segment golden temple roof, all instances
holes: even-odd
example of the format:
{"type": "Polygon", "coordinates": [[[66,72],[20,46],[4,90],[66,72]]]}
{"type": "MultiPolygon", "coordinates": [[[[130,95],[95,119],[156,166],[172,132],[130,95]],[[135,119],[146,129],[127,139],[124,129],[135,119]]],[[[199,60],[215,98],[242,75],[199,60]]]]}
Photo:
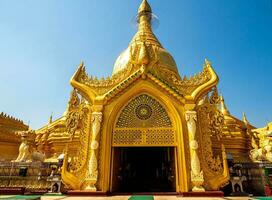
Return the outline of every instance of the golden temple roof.
{"type": "Polygon", "coordinates": [[[137,67],[149,65],[154,66],[155,63],[156,66],[175,73],[178,74],[177,66],[171,54],[166,51],[162,46],[159,41],[154,34],[152,30],[151,24],[152,16],[152,10],[147,0],[143,0],[138,10],[138,16],[137,20],[138,24],[138,30],[133,38],[130,43],[127,49],[122,52],[117,59],[114,65],[113,74],[114,75],[123,70],[127,68],[131,65],[135,65],[137,67]]]}
{"type": "Polygon", "coordinates": [[[152,16],[152,11],[150,6],[146,0],[143,0],[138,10],[138,16],[137,20],[138,24],[138,30],[131,41],[127,49],[120,54],[115,63],[112,76],[99,78],[87,74],[84,62],[79,65],[77,70],[72,77],[70,81],[71,85],[76,89],[88,100],[93,103],[96,101],[102,102],[108,102],[120,93],[126,89],[133,83],[141,79],[148,79],[176,98],[181,101],[185,99],[190,101],[194,100],[198,100],[208,93],[218,83],[219,79],[213,68],[211,63],[206,59],[201,72],[187,78],[186,76],[180,77],[176,64],[171,54],[166,51],[154,34],[151,26],[152,16]]]}

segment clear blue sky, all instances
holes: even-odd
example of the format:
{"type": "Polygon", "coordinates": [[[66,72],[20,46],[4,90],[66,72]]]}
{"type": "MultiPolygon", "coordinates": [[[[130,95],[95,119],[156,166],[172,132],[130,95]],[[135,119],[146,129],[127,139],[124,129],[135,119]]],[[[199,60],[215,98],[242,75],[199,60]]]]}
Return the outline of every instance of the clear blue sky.
{"type": "MultiPolygon", "coordinates": [[[[69,81],[82,59],[85,63],[89,74],[100,76],[105,75],[110,75],[116,58],[121,51],[125,49],[136,31],[131,22],[132,18],[136,15],[140,0],[36,0],[0,0],[0,110],[19,118],[26,122],[30,121],[30,127],[38,128],[47,122],[52,111],[55,119],[61,116],[65,109],[71,89],[69,81]]],[[[272,0],[149,0],[154,12],[159,18],[160,24],[155,33],[165,48],[172,54],[176,61],[181,75],[189,75],[201,71],[203,62],[205,57],[209,58],[220,78],[219,90],[223,93],[228,108],[234,116],[241,118],[242,112],[246,112],[248,118],[251,123],[259,127],[272,120],[272,93],[271,89],[272,81],[272,0]]]]}

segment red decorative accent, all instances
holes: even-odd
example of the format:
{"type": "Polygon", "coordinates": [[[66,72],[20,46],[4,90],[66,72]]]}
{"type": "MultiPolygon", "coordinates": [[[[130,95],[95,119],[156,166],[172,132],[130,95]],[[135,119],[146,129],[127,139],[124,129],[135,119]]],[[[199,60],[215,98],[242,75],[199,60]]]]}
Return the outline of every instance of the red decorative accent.
{"type": "Polygon", "coordinates": [[[270,187],[269,186],[265,186],[265,195],[268,196],[272,196],[272,192],[270,187]]]}
{"type": "Polygon", "coordinates": [[[15,194],[23,195],[25,191],[25,188],[23,187],[0,187],[0,195],[17,195],[15,194]]]}

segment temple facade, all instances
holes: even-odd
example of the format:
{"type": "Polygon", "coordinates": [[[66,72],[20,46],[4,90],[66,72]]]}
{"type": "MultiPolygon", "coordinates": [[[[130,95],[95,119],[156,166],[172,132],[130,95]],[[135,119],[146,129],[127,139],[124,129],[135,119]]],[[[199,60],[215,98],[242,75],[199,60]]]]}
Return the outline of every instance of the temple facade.
{"type": "MultiPolygon", "coordinates": [[[[203,63],[203,70],[189,78],[180,75],[178,68],[173,57],[162,45],[153,33],[151,25],[152,15],[152,10],[147,1],[143,0],[138,10],[138,30],[126,49],[120,55],[115,62],[111,77],[99,78],[87,75],[84,63],[79,65],[70,82],[73,88],[67,107],[62,117],[53,121],[51,117],[48,124],[35,131],[24,132],[25,136],[30,134],[36,151],[44,156],[45,161],[56,161],[61,156],[63,163],[61,170],[61,180],[69,190],[76,190],[98,192],[174,192],[181,193],[191,191],[195,192],[216,191],[220,190],[232,180],[231,173],[233,169],[229,161],[233,163],[251,163],[259,158],[256,152],[260,147],[252,147],[253,142],[258,143],[260,137],[255,134],[260,131],[251,125],[244,114],[242,120],[237,119],[228,110],[222,95],[218,94],[217,86],[219,79],[210,62],[206,58],[203,63]]],[[[40,160],[42,156],[37,154],[40,160]]]]}
{"type": "MultiPolygon", "coordinates": [[[[86,190],[108,192],[125,192],[172,191],[177,192],[218,190],[229,181],[229,172],[227,164],[227,156],[228,148],[235,147],[227,140],[221,140],[230,134],[235,129],[237,136],[242,138],[237,144],[237,149],[246,155],[247,148],[243,125],[244,123],[233,117],[228,113],[221,113],[222,101],[217,91],[218,77],[209,61],[205,60],[202,71],[190,78],[181,77],[173,57],[161,44],[152,31],[151,22],[152,11],[149,3],[145,0],[141,4],[138,11],[138,30],[128,46],[117,59],[114,66],[112,76],[99,79],[87,75],[84,64],[80,64],[71,81],[73,88],[67,109],[63,117],[45,126],[37,131],[37,143],[48,155],[65,153],[65,157],[62,169],[62,179],[72,190],[86,190]],[[224,121],[230,121],[227,125],[224,121]]],[[[233,149],[234,156],[239,157],[239,152],[233,149]]]]}

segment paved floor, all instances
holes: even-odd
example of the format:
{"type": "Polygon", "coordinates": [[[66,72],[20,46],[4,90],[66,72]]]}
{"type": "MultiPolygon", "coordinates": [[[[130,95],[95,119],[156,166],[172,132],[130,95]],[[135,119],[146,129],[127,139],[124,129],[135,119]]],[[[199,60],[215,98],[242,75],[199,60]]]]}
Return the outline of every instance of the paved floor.
{"type": "MultiPolygon", "coordinates": [[[[118,196],[100,197],[96,197],[76,196],[66,196],[62,195],[56,196],[29,196],[9,195],[0,195],[0,200],[6,199],[7,200],[12,200],[19,199],[24,200],[22,199],[29,200],[34,200],[38,199],[45,200],[127,200],[132,199],[131,196],[118,196]]],[[[167,196],[152,196],[148,196],[152,198],[148,198],[148,199],[157,200],[257,200],[260,198],[254,197],[255,198],[247,197],[226,197],[222,198],[214,197],[187,197],[167,196]]],[[[146,200],[147,198],[142,197],[138,196],[137,200],[146,200]]],[[[263,198],[266,200],[272,200],[272,196],[271,198],[266,197],[268,198],[263,198]]]]}
{"type": "MultiPolygon", "coordinates": [[[[185,197],[167,196],[154,196],[153,200],[256,200],[256,198],[244,197],[227,197],[223,198],[215,197],[185,197]]],[[[45,200],[85,200],[130,200],[128,199],[132,196],[122,196],[104,197],[76,197],[72,196],[74,197],[43,197],[40,199],[45,200]]],[[[141,200],[139,197],[137,200],[141,200]]],[[[272,200],[272,198],[270,199],[272,200]]]]}

